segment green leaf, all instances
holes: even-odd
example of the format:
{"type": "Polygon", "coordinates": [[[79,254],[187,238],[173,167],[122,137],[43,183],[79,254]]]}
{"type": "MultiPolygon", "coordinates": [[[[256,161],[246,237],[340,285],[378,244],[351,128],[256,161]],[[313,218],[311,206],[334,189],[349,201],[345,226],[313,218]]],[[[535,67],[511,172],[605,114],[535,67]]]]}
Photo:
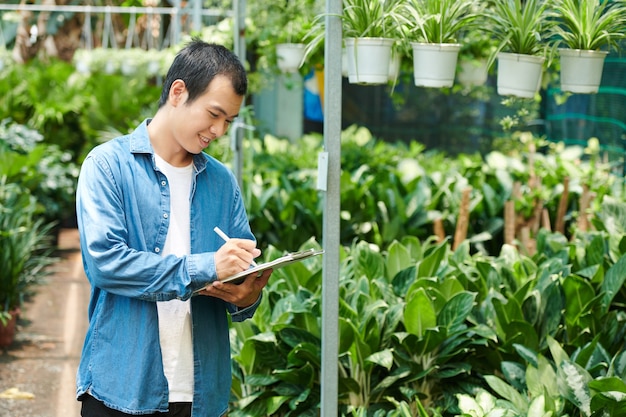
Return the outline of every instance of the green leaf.
{"type": "Polygon", "coordinates": [[[448,245],[445,241],[440,244],[422,260],[417,263],[418,273],[417,277],[435,277],[438,269],[448,250],[448,245]]]}
{"type": "Polygon", "coordinates": [[[392,279],[392,283],[394,292],[397,296],[404,297],[407,293],[410,287],[415,281],[417,277],[417,269],[414,265],[410,267],[402,270],[392,279]]]}
{"type": "Polygon", "coordinates": [[[533,398],[529,406],[527,417],[543,417],[546,415],[545,406],[545,398],[542,394],[538,396],[533,398]]]}
{"type": "Polygon", "coordinates": [[[460,411],[466,415],[475,416],[481,416],[485,415],[485,411],[478,403],[474,398],[466,394],[456,394],[457,400],[457,405],[460,411]]]}
{"type": "Polygon", "coordinates": [[[590,403],[591,397],[588,385],[592,378],[582,367],[571,361],[567,360],[562,362],[557,372],[559,389],[561,393],[565,398],[578,407],[585,416],[589,416],[591,413],[590,403]]]}
{"type": "Polygon", "coordinates": [[[341,355],[348,351],[354,342],[356,330],[353,324],[349,321],[342,317],[339,317],[339,333],[341,336],[339,339],[339,354],[341,355]]]}
{"type": "Polygon", "coordinates": [[[437,324],[446,327],[449,333],[457,331],[464,323],[467,317],[471,312],[473,307],[476,294],[468,292],[463,292],[457,294],[447,302],[437,316],[437,324]]]}
{"type": "Polygon", "coordinates": [[[486,375],[485,379],[488,385],[499,395],[503,398],[511,402],[515,407],[518,412],[522,413],[526,413],[528,408],[528,402],[519,392],[499,378],[493,375],[486,375]]]}
{"type": "Polygon", "coordinates": [[[513,346],[519,355],[530,364],[535,367],[538,367],[538,357],[537,353],[533,350],[528,348],[521,344],[514,344],[513,346]]]}
{"type": "Polygon", "coordinates": [[[419,288],[411,294],[411,298],[407,300],[404,315],[404,324],[408,332],[417,336],[422,337],[427,329],[435,328],[437,324],[437,316],[431,300],[423,288],[419,288]]]}
{"type": "Polygon", "coordinates": [[[544,357],[540,355],[538,358],[538,366],[529,366],[526,370],[526,380],[529,393],[533,396],[537,396],[546,393],[551,397],[557,397],[559,393],[557,382],[557,374],[548,360],[544,357]]]}
{"type": "Polygon", "coordinates": [[[565,313],[566,324],[570,327],[574,328],[579,327],[585,327],[580,321],[582,317],[590,313],[591,303],[596,294],[590,282],[582,278],[575,275],[568,275],[563,281],[562,285],[565,297],[566,304],[565,313]]]}
{"type": "Polygon", "coordinates": [[[516,362],[507,361],[503,361],[500,366],[502,372],[507,382],[520,392],[525,390],[528,383],[525,368],[520,364],[516,362]]]}
{"type": "Polygon", "coordinates": [[[411,256],[409,250],[403,245],[396,241],[393,241],[389,247],[386,262],[387,272],[387,276],[390,280],[394,278],[398,272],[412,266],[411,256]]]}
{"type": "Polygon", "coordinates": [[[602,311],[605,315],[610,307],[612,301],[614,297],[623,286],[626,279],[626,254],[624,254],[615,264],[610,267],[606,273],[601,286],[604,295],[601,303],[602,311]]]}
{"type": "Polygon", "coordinates": [[[558,368],[565,361],[570,360],[568,355],[557,340],[550,336],[547,339],[550,352],[555,363],[558,368]]]}
{"type": "Polygon", "coordinates": [[[624,393],[626,394],[626,382],[619,378],[615,377],[606,377],[593,380],[589,382],[589,388],[595,391],[600,392],[605,392],[612,391],[624,393]]]}
{"type": "Polygon", "coordinates": [[[366,361],[379,365],[383,367],[388,370],[390,370],[393,364],[393,351],[390,349],[385,349],[374,353],[366,358],[366,361]]]}

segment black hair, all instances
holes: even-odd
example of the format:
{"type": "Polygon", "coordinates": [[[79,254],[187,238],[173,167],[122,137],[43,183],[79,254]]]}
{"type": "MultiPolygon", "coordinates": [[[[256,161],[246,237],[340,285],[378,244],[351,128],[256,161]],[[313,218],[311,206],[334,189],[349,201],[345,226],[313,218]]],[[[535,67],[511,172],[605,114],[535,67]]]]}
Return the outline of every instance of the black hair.
{"type": "Polygon", "coordinates": [[[204,93],[212,80],[218,75],[224,75],[230,79],[234,90],[237,95],[242,96],[246,95],[248,82],[246,72],[240,59],[231,51],[221,45],[206,42],[194,37],[184,48],[179,51],[169,69],[164,82],[159,102],[159,108],[166,104],[173,81],[179,79],[184,80],[188,94],[187,105],[204,93]]]}

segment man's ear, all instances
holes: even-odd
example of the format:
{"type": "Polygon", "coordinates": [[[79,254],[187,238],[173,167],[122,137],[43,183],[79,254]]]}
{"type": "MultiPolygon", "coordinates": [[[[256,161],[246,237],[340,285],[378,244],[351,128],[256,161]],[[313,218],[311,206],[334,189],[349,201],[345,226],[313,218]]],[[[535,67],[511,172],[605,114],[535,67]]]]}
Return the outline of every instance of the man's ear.
{"type": "Polygon", "coordinates": [[[176,106],[185,102],[187,97],[187,91],[186,86],[184,81],[180,79],[176,79],[172,84],[169,91],[169,100],[172,105],[176,106]]]}

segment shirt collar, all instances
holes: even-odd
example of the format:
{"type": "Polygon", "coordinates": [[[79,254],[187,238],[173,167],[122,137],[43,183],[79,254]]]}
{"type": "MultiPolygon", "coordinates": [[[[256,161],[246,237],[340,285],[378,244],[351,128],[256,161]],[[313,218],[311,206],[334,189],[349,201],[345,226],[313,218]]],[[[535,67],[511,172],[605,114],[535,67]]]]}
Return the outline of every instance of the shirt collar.
{"type": "MultiPolygon", "coordinates": [[[[149,138],[147,127],[152,119],[148,118],[143,121],[130,135],[130,152],[136,154],[147,154],[154,155],[154,151],[149,138]]],[[[196,172],[200,172],[204,170],[206,166],[207,160],[206,156],[202,153],[198,154],[193,154],[193,161],[196,172]]]]}

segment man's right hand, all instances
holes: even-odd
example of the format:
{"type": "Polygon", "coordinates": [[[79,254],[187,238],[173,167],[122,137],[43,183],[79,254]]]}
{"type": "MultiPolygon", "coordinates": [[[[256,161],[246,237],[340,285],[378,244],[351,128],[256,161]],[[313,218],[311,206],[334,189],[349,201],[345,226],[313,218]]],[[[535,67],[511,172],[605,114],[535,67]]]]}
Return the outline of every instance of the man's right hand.
{"type": "Polygon", "coordinates": [[[254,261],[254,258],[258,257],[261,253],[260,249],[256,248],[256,244],[254,240],[231,238],[216,252],[214,258],[218,279],[223,279],[230,276],[250,268],[254,261]]]}

